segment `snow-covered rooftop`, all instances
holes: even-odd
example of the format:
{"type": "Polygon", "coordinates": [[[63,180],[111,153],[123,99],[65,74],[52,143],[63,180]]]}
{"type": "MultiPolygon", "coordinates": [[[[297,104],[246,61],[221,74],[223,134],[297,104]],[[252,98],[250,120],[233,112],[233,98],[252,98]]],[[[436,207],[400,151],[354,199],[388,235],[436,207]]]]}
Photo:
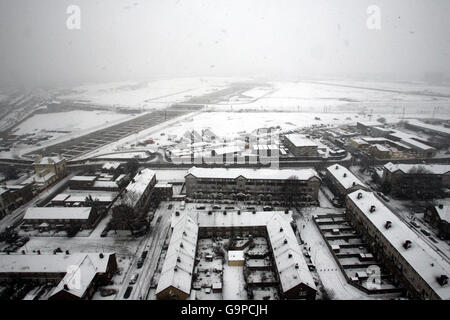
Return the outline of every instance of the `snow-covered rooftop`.
{"type": "Polygon", "coordinates": [[[414,232],[392,212],[371,192],[359,190],[348,195],[349,200],[355,204],[367,218],[378,230],[386,239],[433,290],[439,297],[446,300],[450,299],[450,285],[441,286],[437,280],[441,275],[448,275],[450,268],[450,264],[446,261],[418,235],[414,232]],[[407,250],[403,246],[406,240],[411,241],[411,246],[407,250]],[[385,227],[387,221],[391,221],[391,227],[387,229],[385,227]],[[358,200],[358,193],[362,193],[362,197],[358,200]],[[371,206],[375,206],[375,211],[371,212],[371,206]]]}
{"type": "Polygon", "coordinates": [[[189,295],[190,294],[193,270],[194,266],[198,234],[198,226],[189,216],[184,215],[182,219],[174,226],[173,231],[165,259],[156,291],[157,294],[171,286],[189,295]]]}
{"type": "Polygon", "coordinates": [[[176,225],[186,214],[198,224],[199,227],[221,227],[225,228],[232,227],[265,227],[272,217],[277,214],[282,214],[288,222],[292,221],[292,210],[287,213],[286,215],[284,211],[258,211],[254,212],[247,211],[243,211],[239,213],[236,211],[227,211],[226,215],[223,211],[212,211],[211,214],[199,211],[182,214],[178,216],[174,213],[172,215],[172,226],[176,225]]]}
{"type": "Polygon", "coordinates": [[[446,135],[450,135],[450,129],[442,126],[435,125],[424,123],[420,121],[412,119],[407,121],[408,124],[424,129],[427,129],[433,131],[442,133],[446,135]]]}
{"type": "Polygon", "coordinates": [[[435,209],[441,220],[445,221],[450,222],[450,205],[444,205],[438,206],[440,205],[436,206],[435,205],[435,209]]]}
{"type": "Polygon", "coordinates": [[[27,209],[23,219],[26,220],[36,220],[34,219],[43,220],[65,219],[80,220],[87,220],[91,214],[92,208],[90,207],[32,207],[27,209]]]}
{"type": "Polygon", "coordinates": [[[121,164],[120,162],[109,162],[105,163],[102,167],[102,169],[107,170],[114,170],[118,168],[121,164]]]}
{"type": "Polygon", "coordinates": [[[347,190],[357,185],[361,186],[365,188],[367,186],[362,182],[349,170],[345,167],[342,166],[338,164],[335,164],[330,166],[326,169],[345,190],[347,190]]]}
{"type": "Polygon", "coordinates": [[[261,168],[263,169],[240,168],[205,168],[193,167],[188,171],[186,176],[190,174],[198,178],[205,178],[228,179],[235,179],[241,176],[247,179],[252,180],[258,179],[265,180],[286,180],[293,177],[296,177],[300,180],[308,180],[314,177],[318,177],[317,173],[313,168],[297,169],[284,169],[280,170],[261,168]]]}
{"type": "Polygon", "coordinates": [[[284,137],[287,139],[296,147],[312,147],[317,146],[317,143],[309,139],[302,135],[298,134],[289,134],[284,137]]]}
{"type": "Polygon", "coordinates": [[[143,169],[137,173],[133,179],[134,181],[135,182],[131,181],[126,188],[127,192],[133,192],[138,194],[142,194],[144,192],[148,185],[156,174],[155,171],[148,169],[143,169]]]}
{"type": "Polygon", "coordinates": [[[404,173],[408,173],[411,171],[409,170],[424,169],[432,173],[433,174],[439,174],[437,175],[445,174],[449,172],[450,172],[450,165],[432,164],[394,164],[390,162],[386,164],[385,163],[384,168],[392,173],[398,171],[398,170],[404,173]]]}
{"type": "Polygon", "coordinates": [[[64,157],[59,156],[55,156],[53,157],[45,157],[39,158],[35,160],[34,164],[42,164],[40,165],[55,164],[60,162],[66,159],[62,158],[64,157]]]}
{"type": "Polygon", "coordinates": [[[229,250],[228,253],[228,261],[243,261],[245,260],[244,255],[244,251],[242,250],[229,250]]]}
{"type": "Polygon", "coordinates": [[[89,256],[92,262],[95,266],[98,272],[105,272],[109,257],[112,253],[103,253],[104,257],[100,258],[99,253],[73,253],[69,254],[25,254],[27,255],[19,254],[0,254],[0,273],[66,273],[69,266],[78,265],[84,260],[86,256],[89,256]]]}
{"type": "Polygon", "coordinates": [[[96,180],[97,178],[97,176],[75,176],[71,178],[70,181],[86,181],[91,182],[96,180]]]}
{"type": "Polygon", "coordinates": [[[279,214],[274,214],[267,224],[267,231],[270,243],[273,250],[273,254],[283,292],[286,292],[302,283],[310,287],[311,289],[316,290],[315,284],[296,237],[289,222],[284,217],[279,214]]]}

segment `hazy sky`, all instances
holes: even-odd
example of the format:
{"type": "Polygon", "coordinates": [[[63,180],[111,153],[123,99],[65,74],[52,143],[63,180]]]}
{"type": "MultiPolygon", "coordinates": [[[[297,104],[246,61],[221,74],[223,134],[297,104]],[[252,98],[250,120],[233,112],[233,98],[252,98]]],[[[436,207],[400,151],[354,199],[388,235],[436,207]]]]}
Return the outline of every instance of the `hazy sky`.
{"type": "Polygon", "coordinates": [[[353,0],[97,0],[0,0],[0,82],[23,83],[36,85],[135,79],[146,77],[199,76],[242,76],[293,77],[314,75],[372,73],[384,73],[402,76],[423,74],[428,71],[450,73],[450,0],[395,0],[377,1],[353,0]],[[65,26],[69,15],[65,12],[69,5],[77,5],[81,10],[81,30],[70,30],[65,26]],[[366,23],[369,16],[365,11],[370,4],[380,7],[381,30],[369,30],[366,23]]]}

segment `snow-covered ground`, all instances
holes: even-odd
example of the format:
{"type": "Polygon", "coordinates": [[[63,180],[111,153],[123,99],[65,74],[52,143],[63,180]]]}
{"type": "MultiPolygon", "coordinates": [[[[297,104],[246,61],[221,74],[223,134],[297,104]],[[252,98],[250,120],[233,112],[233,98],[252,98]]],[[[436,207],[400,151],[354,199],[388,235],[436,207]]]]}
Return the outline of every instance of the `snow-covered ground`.
{"type": "MultiPolygon", "coordinates": [[[[107,111],[89,111],[75,110],[73,111],[53,113],[37,114],[26,120],[18,126],[14,133],[18,135],[37,133],[44,131],[75,131],[84,130],[97,127],[130,117],[129,114],[118,113],[107,111]]],[[[59,135],[55,134],[55,138],[59,135]]]]}
{"type": "Polygon", "coordinates": [[[228,82],[233,79],[217,78],[173,78],[171,79],[157,80],[141,82],[133,81],[117,82],[113,83],[85,85],[78,87],[72,89],[72,93],[59,96],[58,99],[90,102],[95,104],[126,108],[137,108],[141,109],[165,107],[169,104],[177,102],[182,102],[190,98],[203,95],[225,87],[228,82]]]}
{"type": "Polygon", "coordinates": [[[350,81],[334,81],[336,86],[314,82],[300,81],[298,82],[270,82],[273,87],[272,92],[262,95],[255,90],[250,90],[249,96],[259,97],[255,100],[250,102],[245,99],[231,99],[209,107],[214,110],[237,110],[241,109],[252,110],[294,110],[323,112],[325,108],[329,111],[336,112],[350,111],[354,110],[359,111],[363,108],[373,108],[375,112],[401,113],[404,106],[408,115],[412,113],[432,113],[434,107],[441,107],[438,112],[450,117],[450,98],[426,96],[414,94],[410,92],[421,92],[426,93],[435,92],[439,94],[448,94],[450,87],[432,87],[422,84],[372,82],[368,84],[364,82],[350,81]],[[399,90],[401,93],[346,87],[340,85],[361,86],[377,89],[399,90]]]}

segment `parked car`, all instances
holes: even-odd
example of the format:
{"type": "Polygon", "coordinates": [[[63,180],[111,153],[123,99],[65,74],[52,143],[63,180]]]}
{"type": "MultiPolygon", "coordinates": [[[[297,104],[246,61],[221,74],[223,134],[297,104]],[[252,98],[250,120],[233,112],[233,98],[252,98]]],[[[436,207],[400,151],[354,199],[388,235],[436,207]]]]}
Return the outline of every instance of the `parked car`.
{"type": "Polygon", "coordinates": [[[129,282],[129,284],[135,284],[137,281],[139,274],[137,273],[135,274],[134,274],[131,278],[129,282]]]}
{"type": "Polygon", "coordinates": [[[108,233],[108,229],[107,231],[106,229],[102,231],[100,236],[102,237],[106,237],[108,233]]]}
{"type": "Polygon", "coordinates": [[[137,264],[137,268],[140,269],[143,265],[144,260],[142,257],[138,260],[137,264]]]}
{"type": "Polygon", "coordinates": [[[133,288],[132,286],[128,286],[124,295],[124,299],[128,299],[131,293],[133,288]]]}

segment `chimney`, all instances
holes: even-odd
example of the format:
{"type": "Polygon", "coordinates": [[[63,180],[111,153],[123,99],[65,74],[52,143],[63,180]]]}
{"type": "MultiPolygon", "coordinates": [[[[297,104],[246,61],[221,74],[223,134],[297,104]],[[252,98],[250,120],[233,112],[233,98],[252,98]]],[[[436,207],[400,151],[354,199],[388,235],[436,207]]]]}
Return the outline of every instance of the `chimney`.
{"type": "Polygon", "coordinates": [[[443,209],[443,204],[439,204],[438,207],[439,209],[443,209]]]}
{"type": "Polygon", "coordinates": [[[360,191],[357,196],[357,199],[361,199],[362,198],[362,194],[360,191]]]}
{"type": "Polygon", "coordinates": [[[67,284],[64,284],[63,288],[64,286],[64,290],[67,290],[68,292],[69,288],[67,284]]]}
{"type": "Polygon", "coordinates": [[[181,258],[179,257],[177,257],[177,262],[181,262],[181,258]]]}
{"type": "Polygon", "coordinates": [[[339,168],[339,166],[337,164],[335,168],[336,168],[337,171],[339,168]]]}
{"type": "Polygon", "coordinates": [[[443,286],[448,284],[448,276],[446,275],[441,275],[437,280],[440,285],[443,286]]]}
{"type": "Polygon", "coordinates": [[[184,247],[184,246],[182,242],[180,244],[181,249],[182,248],[184,247]]]}
{"type": "Polygon", "coordinates": [[[406,250],[411,247],[411,243],[412,244],[410,240],[406,240],[403,245],[403,246],[406,250]]]}
{"type": "Polygon", "coordinates": [[[373,205],[370,207],[370,211],[372,214],[375,210],[376,209],[375,205],[373,205]]]}
{"type": "Polygon", "coordinates": [[[102,253],[99,254],[100,259],[103,259],[104,258],[104,254],[102,253]]]}
{"type": "Polygon", "coordinates": [[[284,244],[287,244],[288,243],[287,239],[284,239],[284,244]]]}
{"type": "Polygon", "coordinates": [[[388,229],[392,226],[392,222],[390,221],[386,221],[385,226],[386,229],[388,229]]]}
{"type": "Polygon", "coordinates": [[[288,256],[288,258],[292,258],[292,253],[289,253],[288,256]]]}
{"type": "Polygon", "coordinates": [[[298,269],[299,267],[298,263],[295,264],[295,269],[298,269]]]}
{"type": "Polygon", "coordinates": [[[343,175],[344,178],[348,176],[347,175],[345,172],[343,175]]]}
{"type": "Polygon", "coordinates": [[[280,228],[280,232],[283,232],[283,228],[281,226],[280,228]]]}

